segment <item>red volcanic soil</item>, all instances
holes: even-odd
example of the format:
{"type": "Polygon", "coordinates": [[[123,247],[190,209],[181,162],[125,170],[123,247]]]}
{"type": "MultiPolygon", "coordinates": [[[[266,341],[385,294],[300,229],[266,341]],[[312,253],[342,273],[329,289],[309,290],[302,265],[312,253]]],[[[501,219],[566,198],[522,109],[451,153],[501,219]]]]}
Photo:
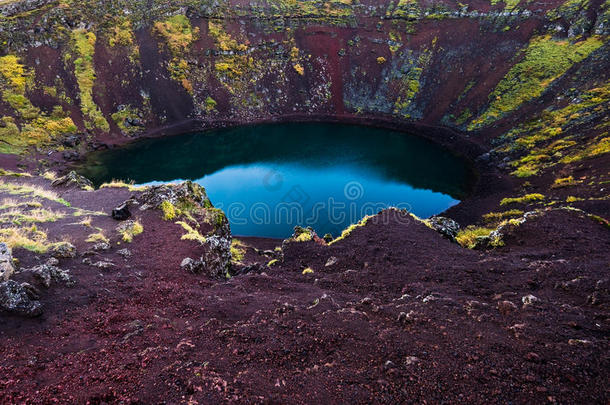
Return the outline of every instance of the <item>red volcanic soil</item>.
{"type": "MultiPolygon", "coordinates": [[[[117,245],[116,222],[108,216],[93,216],[92,224],[111,236],[111,248],[91,256],[92,261],[110,261],[115,265],[104,270],[83,263],[83,255],[90,246],[81,240],[90,230],[71,224],[81,219],[63,219],[48,226],[50,237],[69,233],[80,254],[74,259],[61,259],[58,267],[69,270],[78,283],[71,288],[57,282],[40,294],[46,311],[40,318],[26,319],[2,314],[0,324],[0,403],[341,403],[502,402],[533,403],[608,403],[609,335],[610,326],[608,265],[609,229],[579,211],[560,209],[538,213],[505,235],[506,246],[490,251],[473,251],[458,247],[404,212],[385,211],[331,246],[312,241],[284,243],[280,260],[270,266],[261,251],[282,245],[282,241],[254,238],[241,239],[248,245],[246,263],[260,262],[260,270],[223,281],[188,273],[180,268],[182,258],[195,255],[196,243],[180,240],[181,228],[161,218],[160,212],[132,210],[145,227],[132,243],[117,245]],[[126,259],[116,252],[126,247],[132,252],[126,259]],[[302,274],[306,267],[313,269],[313,274],[302,274]]],[[[131,195],[126,188],[90,192],[56,189],[73,207],[48,205],[56,210],[93,209],[107,212],[131,195]]],[[[43,262],[47,257],[16,249],[14,253],[23,268],[43,262]]],[[[43,180],[16,179],[49,187],[43,180]]]]}

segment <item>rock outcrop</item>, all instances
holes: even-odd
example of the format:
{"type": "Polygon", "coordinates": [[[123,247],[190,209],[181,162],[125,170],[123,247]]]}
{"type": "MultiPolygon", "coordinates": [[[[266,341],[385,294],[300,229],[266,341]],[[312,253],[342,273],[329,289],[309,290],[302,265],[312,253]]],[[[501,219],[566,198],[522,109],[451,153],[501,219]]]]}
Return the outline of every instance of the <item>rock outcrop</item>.
{"type": "Polygon", "coordinates": [[[0,243],[0,281],[7,281],[13,274],[15,270],[13,262],[13,258],[11,250],[6,243],[0,243]]]}

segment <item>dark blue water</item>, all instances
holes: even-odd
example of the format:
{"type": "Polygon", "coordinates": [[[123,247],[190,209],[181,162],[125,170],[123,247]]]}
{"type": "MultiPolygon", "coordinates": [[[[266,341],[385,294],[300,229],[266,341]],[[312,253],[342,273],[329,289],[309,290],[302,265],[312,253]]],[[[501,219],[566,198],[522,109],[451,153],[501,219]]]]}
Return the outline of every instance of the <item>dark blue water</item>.
{"type": "Polygon", "coordinates": [[[402,133],[361,126],[317,123],[293,123],[243,127],[141,141],[120,149],[100,152],[91,155],[80,172],[98,184],[115,179],[134,180],[138,185],[189,179],[204,185],[213,204],[227,213],[234,234],[279,237],[290,236],[294,225],[311,226],[321,235],[328,232],[336,236],[346,227],[367,215],[391,206],[407,209],[420,217],[427,217],[441,212],[459,202],[471,189],[474,175],[467,162],[436,145],[420,138],[402,133]]]}

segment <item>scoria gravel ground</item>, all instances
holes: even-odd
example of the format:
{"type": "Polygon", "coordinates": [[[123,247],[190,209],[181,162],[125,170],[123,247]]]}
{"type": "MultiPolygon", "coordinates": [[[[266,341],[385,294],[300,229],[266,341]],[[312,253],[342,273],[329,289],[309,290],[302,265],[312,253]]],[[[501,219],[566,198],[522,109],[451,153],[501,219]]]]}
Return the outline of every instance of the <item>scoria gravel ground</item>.
{"type": "MultiPolygon", "coordinates": [[[[77,282],[72,288],[58,283],[42,290],[43,316],[32,320],[5,315],[0,316],[0,403],[294,403],[609,403],[609,356],[608,229],[576,210],[548,210],[528,220],[505,237],[506,246],[490,251],[471,251],[447,240],[407,214],[393,210],[383,211],[345,239],[328,246],[319,241],[285,243],[282,260],[260,272],[217,281],[181,270],[180,261],[193,253],[193,242],[180,241],[180,229],[157,211],[136,212],[145,229],[131,244],[118,244],[116,235],[111,237],[112,249],[93,255],[94,260],[110,261],[116,265],[105,270],[82,263],[83,256],[61,260],[59,266],[70,271],[77,282]],[[133,253],[127,260],[116,252],[126,247],[133,253]],[[315,270],[313,274],[301,274],[306,266],[315,270]]],[[[107,213],[131,194],[126,188],[108,188],[91,192],[55,188],[71,204],[71,208],[44,201],[48,207],[69,213],[78,207],[107,213]]],[[[49,238],[69,234],[81,255],[91,246],[82,240],[89,231],[70,216],[48,225],[49,238]]],[[[245,263],[269,263],[259,252],[282,245],[282,241],[257,238],[239,238],[248,246],[245,263]]],[[[24,269],[46,259],[18,248],[13,253],[24,269]]],[[[107,215],[93,215],[92,224],[112,235],[116,222],[107,215]]],[[[48,182],[37,177],[12,180],[49,187],[48,182]]]]}

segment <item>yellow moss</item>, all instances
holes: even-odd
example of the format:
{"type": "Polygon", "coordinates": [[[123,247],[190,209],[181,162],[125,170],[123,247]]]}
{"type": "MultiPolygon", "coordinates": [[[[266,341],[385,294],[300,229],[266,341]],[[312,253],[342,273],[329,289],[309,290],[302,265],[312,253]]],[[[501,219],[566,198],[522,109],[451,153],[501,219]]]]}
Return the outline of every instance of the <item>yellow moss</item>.
{"type": "Polygon", "coordinates": [[[342,234],[337,238],[331,241],[328,245],[331,245],[339,241],[344,239],[350,235],[356,228],[365,226],[367,224],[368,220],[372,218],[374,216],[365,216],[365,217],[358,222],[358,223],[350,225],[349,227],[342,231],[342,234]]]}
{"type": "Polygon", "coordinates": [[[610,137],[603,137],[600,139],[595,141],[584,149],[567,156],[560,161],[563,163],[571,163],[580,161],[584,159],[590,158],[602,155],[610,152],[610,137]]]}
{"type": "Polygon", "coordinates": [[[82,113],[85,119],[85,124],[88,129],[98,128],[105,132],[110,130],[109,124],[96,104],[93,99],[93,88],[96,77],[93,61],[95,50],[96,38],[95,34],[84,29],[76,29],[72,31],[72,37],[74,44],[74,51],[77,57],[74,61],[75,75],[78,83],[81,109],[82,113]]]}
{"type": "Polygon", "coordinates": [[[301,232],[294,240],[297,242],[305,242],[310,241],[314,238],[313,237],[310,232],[301,232]]]}
{"type": "Polygon", "coordinates": [[[378,64],[384,64],[386,62],[386,58],[382,56],[378,56],[376,60],[378,64]]]}
{"type": "Polygon", "coordinates": [[[574,180],[573,176],[567,176],[569,177],[561,178],[557,178],[551,186],[553,188],[559,188],[576,185],[582,182],[574,180]]]}
{"type": "Polygon", "coordinates": [[[21,64],[18,57],[14,55],[7,55],[0,58],[0,74],[17,93],[22,94],[25,92],[26,82],[26,72],[23,64],[21,64]]]}
{"type": "Polygon", "coordinates": [[[314,274],[314,270],[312,268],[308,267],[306,268],[302,271],[302,275],[314,274]]]}
{"type": "Polygon", "coordinates": [[[143,231],[143,227],[141,223],[137,221],[129,221],[125,222],[118,227],[119,234],[122,236],[123,241],[130,243],[132,242],[134,237],[142,233],[143,231]]]}
{"type": "Polygon", "coordinates": [[[109,239],[101,232],[97,232],[97,233],[90,233],[85,241],[89,243],[101,243],[99,242],[108,243],[109,239]]]}
{"type": "Polygon", "coordinates": [[[537,193],[531,193],[520,197],[506,198],[502,199],[500,203],[501,206],[510,204],[515,203],[527,203],[544,200],[545,196],[541,194],[537,193]]]}
{"type": "Polygon", "coordinates": [[[278,259],[274,259],[270,260],[267,264],[268,267],[272,267],[274,265],[278,263],[278,259]]]}
{"type": "Polygon", "coordinates": [[[507,218],[516,217],[523,215],[523,210],[514,209],[501,212],[493,212],[483,215],[484,222],[490,223],[499,222],[507,218]]]}
{"type": "Polygon", "coordinates": [[[199,242],[203,244],[207,243],[206,242],[206,238],[202,235],[195,229],[192,227],[187,223],[183,221],[177,221],[176,224],[180,225],[187,233],[183,235],[182,234],[181,240],[190,240],[199,242]]]}
{"type": "Polygon", "coordinates": [[[178,215],[175,207],[171,202],[167,201],[163,201],[160,206],[161,209],[163,213],[163,219],[166,220],[172,220],[178,215]]]}
{"type": "Polygon", "coordinates": [[[193,29],[189,19],[184,15],[175,15],[163,21],[156,22],[153,27],[153,31],[157,34],[163,37],[172,55],[176,56],[187,52],[189,47],[198,37],[199,29],[197,28],[193,29]]]}
{"type": "Polygon", "coordinates": [[[574,64],[583,60],[604,43],[603,38],[596,36],[592,36],[586,40],[573,43],[554,39],[549,35],[534,37],[524,51],[525,55],[522,61],[514,65],[508,73],[500,82],[490,96],[491,102],[488,109],[478,118],[471,123],[469,128],[474,129],[492,122],[515,110],[524,103],[540,96],[551,83],[561,76],[574,64]]]}
{"type": "Polygon", "coordinates": [[[462,246],[471,249],[475,247],[477,242],[478,238],[483,237],[489,236],[494,229],[490,228],[470,226],[463,229],[459,230],[455,240],[462,246]]]}
{"type": "Polygon", "coordinates": [[[294,70],[300,75],[303,76],[305,72],[304,73],[304,69],[300,64],[296,63],[298,64],[293,65],[294,70]]]}
{"type": "Polygon", "coordinates": [[[235,239],[233,239],[231,245],[231,254],[232,258],[231,261],[235,263],[239,263],[240,262],[244,259],[246,251],[245,249],[246,245],[242,244],[244,243],[239,240],[235,239]]]}

